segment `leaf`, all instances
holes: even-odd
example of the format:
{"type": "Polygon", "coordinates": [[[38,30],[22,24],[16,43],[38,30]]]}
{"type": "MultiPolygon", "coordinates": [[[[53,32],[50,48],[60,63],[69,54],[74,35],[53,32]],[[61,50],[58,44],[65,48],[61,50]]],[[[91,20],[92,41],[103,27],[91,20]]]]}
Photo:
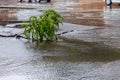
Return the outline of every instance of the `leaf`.
{"type": "Polygon", "coordinates": [[[27,38],[32,40],[33,41],[37,41],[42,42],[43,40],[50,41],[57,40],[57,36],[55,34],[55,30],[59,29],[59,24],[62,23],[63,17],[62,19],[61,15],[54,10],[53,9],[49,9],[45,11],[42,15],[37,18],[36,16],[31,16],[29,19],[30,22],[26,21],[28,22],[24,22],[28,24],[21,25],[25,27],[23,28],[25,28],[23,33],[27,38]]]}

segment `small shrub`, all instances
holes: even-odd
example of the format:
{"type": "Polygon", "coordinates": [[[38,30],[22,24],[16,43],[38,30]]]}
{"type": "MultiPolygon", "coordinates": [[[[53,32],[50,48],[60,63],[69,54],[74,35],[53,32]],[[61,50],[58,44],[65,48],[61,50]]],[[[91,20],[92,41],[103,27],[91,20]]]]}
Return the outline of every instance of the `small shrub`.
{"type": "Polygon", "coordinates": [[[43,40],[50,41],[57,40],[57,35],[56,37],[55,32],[58,28],[59,30],[59,24],[62,23],[62,19],[61,15],[57,13],[57,12],[52,9],[50,9],[46,10],[38,19],[36,16],[31,16],[29,19],[30,23],[29,21],[28,24],[26,24],[22,25],[26,28],[25,29],[23,33],[28,39],[32,39],[32,41],[38,41],[42,42],[43,40]]]}

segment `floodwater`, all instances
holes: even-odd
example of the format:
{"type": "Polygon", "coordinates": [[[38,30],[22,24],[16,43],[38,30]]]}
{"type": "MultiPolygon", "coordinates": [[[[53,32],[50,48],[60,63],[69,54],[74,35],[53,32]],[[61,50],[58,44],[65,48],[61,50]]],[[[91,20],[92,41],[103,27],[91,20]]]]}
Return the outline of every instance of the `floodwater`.
{"type": "Polygon", "coordinates": [[[119,18],[120,14],[119,15],[120,11],[120,6],[118,4],[114,4],[113,2],[113,4],[110,8],[110,6],[106,6],[104,2],[101,0],[91,0],[93,1],[86,0],[82,1],[84,0],[77,0],[73,1],[71,0],[65,1],[63,0],[63,3],[62,1],[60,5],[59,3],[61,2],[58,1],[58,5],[56,2],[55,7],[61,6],[60,9],[61,9],[61,7],[63,8],[63,12],[60,13],[63,15],[64,19],[65,22],[77,24],[83,25],[96,26],[104,27],[107,26],[107,27],[116,26],[118,27],[120,25],[119,21],[120,23],[120,16],[119,18]]]}
{"type": "MultiPolygon", "coordinates": [[[[116,33],[120,30],[115,28],[97,29],[89,27],[70,24],[64,24],[64,27],[68,27],[71,26],[71,30],[73,27],[75,31],[61,35],[60,37],[62,37],[56,42],[48,42],[38,43],[29,41],[25,39],[7,38],[0,38],[0,80],[119,80],[120,76],[119,77],[120,71],[119,73],[120,67],[120,43],[119,39],[120,39],[120,33],[116,33]],[[82,28],[77,28],[80,27],[82,28]]],[[[0,33],[5,35],[6,34],[20,33],[24,30],[22,29],[4,28],[0,28],[0,33]]],[[[66,28],[66,30],[70,30],[71,32],[70,28],[68,29],[66,28]]]]}
{"type": "Polygon", "coordinates": [[[31,4],[23,3],[20,4],[14,3],[14,6],[13,8],[7,7],[5,9],[5,6],[0,8],[0,21],[3,22],[7,21],[6,22],[8,23],[21,22],[25,20],[28,20],[31,15],[39,16],[40,15],[44,12],[43,11],[49,8],[52,8],[58,11],[64,18],[64,22],[66,22],[76,24],[91,26],[95,26],[106,27],[116,26],[119,27],[120,23],[119,24],[120,18],[120,6],[117,4],[113,4],[112,7],[105,6],[105,2],[104,4],[103,0],[91,0],[93,1],[85,0],[67,0],[68,1],[64,0],[60,1],[56,0],[51,1],[53,2],[46,4],[48,3],[43,3],[39,4],[35,3],[31,4]],[[15,6],[15,4],[16,4],[18,5],[15,6]],[[24,8],[22,7],[25,6],[24,8]],[[32,8],[33,6],[33,10],[32,8]],[[44,6],[46,7],[43,7],[44,6]]]}
{"type": "Polygon", "coordinates": [[[29,20],[29,17],[34,15],[35,16],[40,17],[38,16],[42,14],[42,11],[35,10],[31,9],[33,10],[29,9],[15,9],[5,8],[1,8],[0,11],[0,24],[2,25],[6,25],[12,23],[10,24],[15,23],[19,23],[29,20]]]}
{"type": "Polygon", "coordinates": [[[80,41],[71,41],[63,39],[64,40],[60,40],[57,42],[46,42],[38,44],[36,43],[32,43],[26,40],[18,40],[11,38],[0,38],[0,48],[0,57],[1,55],[0,62],[0,80],[74,80],[88,80],[86,79],[83,78],[89,78],[87,79],[90,80],[95,79],[93,80],[98,80],[102,79],[103,80],[116,79],[116,78],[119,73],[117,70],[112,70],[112,76],[115,76],[113,77],[109,76],[111,75],[106,75],[111,71],[108,69],[114,68],[118,69],[119,71],[119,68],[116,68],[116,67],[120,65],[115,61],[119,61],[120,57],[120,49],[113,48],[108,46],[104,44],[95,43],[80,41]],[[99,74],[93,74],[97,72],[99,74]],[[106,71],[104,72],[103,69],[104,70],[106,71]],[[103,73],[102,73],[103,70],[104,73],[103,73]],[[88,79],[90,78],[92,78],[92,79],[88,79]],[[108,66],[110,67],[105,67],[108,66]],[[95,78],[97,77],[98,79],[95,78]],[[90,74],[91,72],[91,76],[90,74]]]}
{"type": "MultiPolygon", "coordinates": [[[[32,42],[28,40],[20,38],[21,39],[11,38],[0,38],[0,80],[119,80],[120,78],[120,40],[120,35],[119,31],[120,31],[119,25],[120,17],[119,18],[120,14],[119,15],[120,10],[119,6],[115,4],[112,7],[112,8],[104,6],[104,4],[102,0],[95,1],[85,0],[65,0],[57,1],[59,0],[55,0],[51,2],[54,3],[50,6],[60,12],[60,14],[64,16],[64,21],[69,23],[66,23],[60,27],[60,32],[62,32],[67,31],[68,33],[60,35],[59,37],[60,37],[58,41],[54,42],[46,42],[40,43],[32,42]],[[70,24],[70,23],[74,23],[75,24],[70,24]],[[87,25],[88,26],[83,26],[83,25],[87,25]],[[78,24],[83,24],[81,25],[78,24]],[[70,31],[73,30],[72,32],[70,31]]],[[[20,21],[27,20],[28,17],[32,15],[36,15],[37,16],[41,14],[45,8],[35,9],[28,9],[22,8],[18,9],[18,8],[13,9],[9,8],[0,8],[0,24],[5,26],[7,24],[2,22],[8,22],[16,23],[20,21]]],[[[20,33],[24,30],[23,29],[15,28],[0,28],[0,34],[11,34],[20,33]]],[[[23,5],[25,3],[19,3],[23,5]]],[[[28,7],[29,4],[28,3],[26,7],[28,7]]],[[[42,8],[44,3],[42,3],[42,8]]],[[[51,4],[47,4],[45,5],[49,5],[51,4]]]]}

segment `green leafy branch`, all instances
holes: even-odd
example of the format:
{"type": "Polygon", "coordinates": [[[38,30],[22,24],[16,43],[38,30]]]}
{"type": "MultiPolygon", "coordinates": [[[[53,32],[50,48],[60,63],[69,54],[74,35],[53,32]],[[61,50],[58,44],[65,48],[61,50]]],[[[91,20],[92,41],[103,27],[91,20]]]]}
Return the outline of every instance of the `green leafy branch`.
{"type": "Polygon", "coordinates": [[[44,40],[48,41],[52,41],[57,40],[57,36],[55,35],[55,31],[59,29],[59,25],[60,23],[62,24],[63,19],[60,14],[56,12],[56,11],[52,9],[50,9],[46,10],[38,19],[36,16],[31,16],[29,19],[30,22],[26,22],[28,23],[26,24],[21,25],[24,26],[25,29],[23,33],[28,39],[32,39],[32,41],[38,41],[42,42],[44,40]]]}

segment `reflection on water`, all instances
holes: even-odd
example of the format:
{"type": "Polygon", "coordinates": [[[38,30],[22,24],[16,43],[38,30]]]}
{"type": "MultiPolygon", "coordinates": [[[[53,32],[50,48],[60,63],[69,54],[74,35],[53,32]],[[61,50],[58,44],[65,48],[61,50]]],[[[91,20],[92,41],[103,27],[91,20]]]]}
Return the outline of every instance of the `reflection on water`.
{"type": "MultiPolygon", "coordinates": [[[[76,36],[72,35],[75,37],[81,38],[80,40],[64,39],[62,39],[57,42],[44,42],[39,44],[34,42],[32,43],[28,41],[23,39],[5,38],[0,38],[0,80],[84,80],[88,78],[90,80],[96,80],[90,76],[92,74],[97,78],[100,76],[103,77],[98,79],[97,80],[110,80],[110,79],[105,78],[108,77],[114,80],[117,80],[112,77],[119,74],[120,58],[119,38],[119,34],[116,32],[119,32],[119,27],[118,29],[114,28],[109,29],[93,30],[88,31],[86,30],[87,33],[83,33],[77,34],[80,36],[76,36]],[[88,38],[88,40],[92,40],[94,41],[87,41],[88,38]],[[94,40],[97,40],[96,43],[94,40]]],[[[88,6],[84,6],[89,4],[73,4],[74,2],[78,3],[77,0],[72,1],[68,0],[65,0],[65,2],[69,2],[74,5],[71,5],[73,6],[67,4],[61,13],[64,17],[64,20],[73,23],[88,25],[93,25],[102,26],[110,23],[111,21],[109,17],[110,17],[112,13],[112,17],[114,16],[117,17],[119,11],[119,8],[112,9],[113,11],[109,9],[108,9],[104,11],[104,7],[103,6],[97,7],[98,4],[92,5],[92,3],[88,0],[90,5],[88,6]],[[66,12],[64,12],[65,10],[66,8],[66,12]],[[114,9],[118,9],[117,13],[117,10],[114,9]],[[114,12],[116,15],[113,14],[114,12]],[[111,11],[106,11],[109,10],[111,11]]],[[[28,18],[28,16],[30,16],[34,14],[38,15],[42,13],[40,12],[35,10],[17,9],[6,9],[1,8],[0,11],[1,14],[0,19],[1,21],[10,20],[24,20],[28,18]],[[22,14],[25,13],[24,15],[22,14]]],[[[119,20],[119,16],[116,20],[117,21],[119,20]]],[[[57,2],[56,4],[53,6],[56,6],[57,2]]],[[[62,4],[58,5],[59,6],[62,4]]]]}
{"type": "Polygon", "coordinates": [[[4,8],[0,8],[0,21],[5,21],[12,20],[16,20],[18,19],[14,16],[8,16],[15,13],[16,13],[17,10],[15,9],[10,9],[4,8]]]}
{"type": "MultiPolygon", "coordinates": [[[[51,7],[52,7],[56,9],[57,9],[58,13],[59,11],[60,13],[64,18],[64,22],[72,23],[77,24],[93,26],[114,26],[118,25],[118,26],[120,25],[119,22],[120,20],[119,15],[120,9],[118,5],[112,6],[111,10],[110,8],[106,8],[106,6],[104,4],[103,0],[74,0],[75,1],[71,0],[63,0],[61,1],[55,0],[50,3],[52,4],[51,7]]],[[[4,21],[4,22],[6,21],[11,22],[9,21],[14,22],[22,22],[24,20],[28,20],[28,19],[31,15],[35,15],[37,16],[41,15],[41,11],[39,11],[35,9],[18,9],[20,8],[16,9],[5,9],[7,8],[3,9],[4,8],[0,9],[0,19],[1,23],[0,24],[4,21]]],[[[48,4],[43,4],[46,5],[48,4]]],[[[40,7],[42,7],[41,5],[40,7]]],[[[47,9],[47,6],[46,7],[47,9]]]]}
{"type": "Polygon", "coordinates": [[[104,14],[104,19],[106,24],[110,24],[111,26],[115,26],[119,27],[120,25],[120,16],[119,18],[120,14],[119,15],[120,11],[120,6],[116,6],[118,5],[110,7],[105,7],[104,14]],[[110,8],[111,8],[111,9],[110,10],[110,8]]]}
{"type": "Polygon", "coordinates": [[[106,9],[106,8],[105,4],[103,0],[74,0],[76,1],[68,0],[67,1],[65,0],[60,1],[62,2],[58,1],[54,2],[54,6],[60,9],[62,8],[66,10],[60,13],[64,16],[64,22],[68,22],[72,23],[85,25],[96,26],[118,26],[120,25],[119,22],[120,21],[119,14],[120,11],[118,10],[120,9],[118,5],[113,5],[111,9],[109,8],[106,9]],[[112,17],[115,20],[111,20],[112,17]]]}
{"type": "Polygon", "coordinates": [[[43,59],[45,60],[52,61],[50,60],[55,61],[53,60],[58,61],[68,61],[72,62],[70,61],[75,62],[87,62],[85,61],[89,62],[93,61],[97,62],[95,61],[101,62],[101,61],[105,62],[106,61],[110,61],[120,59],[120,54],[119,56],[120,51],[119,49],[115,49],[104,44],[85,42],[79,41],[73,42],[75,41],[60,41],[62,42],[54,43],[46,43],[34,45],[32,43],[30,46],[30,50],[31,48],[36,50],[35,51],[35,52],[40,50],[41,51],[46,52],[43,55],[43,59]]]}
{"type": "Polygon", "coordinates": [[[74,80],[78,80],[87,73],[92,71],[98,68],[98,69],[102,67],[103,65],[107,65],[106,64],[120,59],[120,49],[118,49],[112,48],[104,44],[94,43],[90,42],[66,40],[61,40],[57,42],[46,42],[38,44],[29,42],[22,40],[17,40],[11,39],[5,38],[7,39],[0,38],[0,47],[1,54],[0,55],[0,75],[1,75],[0,79],[3,80],[17,80],[15,79],[19,80],[23,79],[24,80],[74,80]]]}
{"type": "Polygon", "coordinates": [[[0,8],[0,24],[5,25],[7,23],[12,23],[21,22],[29,19],[29,17],[35,15],[36,16],[40,16],[41,13],[43,13],[36,10],[30,9],[18,9],[4,8],[0,8]]]}
{"type": "Polygon", "coordinates": [[[88,0],[77,0],[73,1],[71,0],[65,1],[63,0],[63,3],[62,1],[60,5],[59,2],[60,4],[59,0],[57,4],[57,0],[55,3],[55,7],[59,6],[63,7],[63,8],[67,10],[65,11],[60,13],[64,16],[64,20],[65,22],[69,22],[71,23],[84,25],[97,26],[104,26],[108,25],[104,22],[104,15],[103,17],[104,11],[104,2],[101,0],[97,1],[99,0],[90,0],[92,1],[88,0]],[[64,4],[64,7],[63,6],[64,4]]]}

